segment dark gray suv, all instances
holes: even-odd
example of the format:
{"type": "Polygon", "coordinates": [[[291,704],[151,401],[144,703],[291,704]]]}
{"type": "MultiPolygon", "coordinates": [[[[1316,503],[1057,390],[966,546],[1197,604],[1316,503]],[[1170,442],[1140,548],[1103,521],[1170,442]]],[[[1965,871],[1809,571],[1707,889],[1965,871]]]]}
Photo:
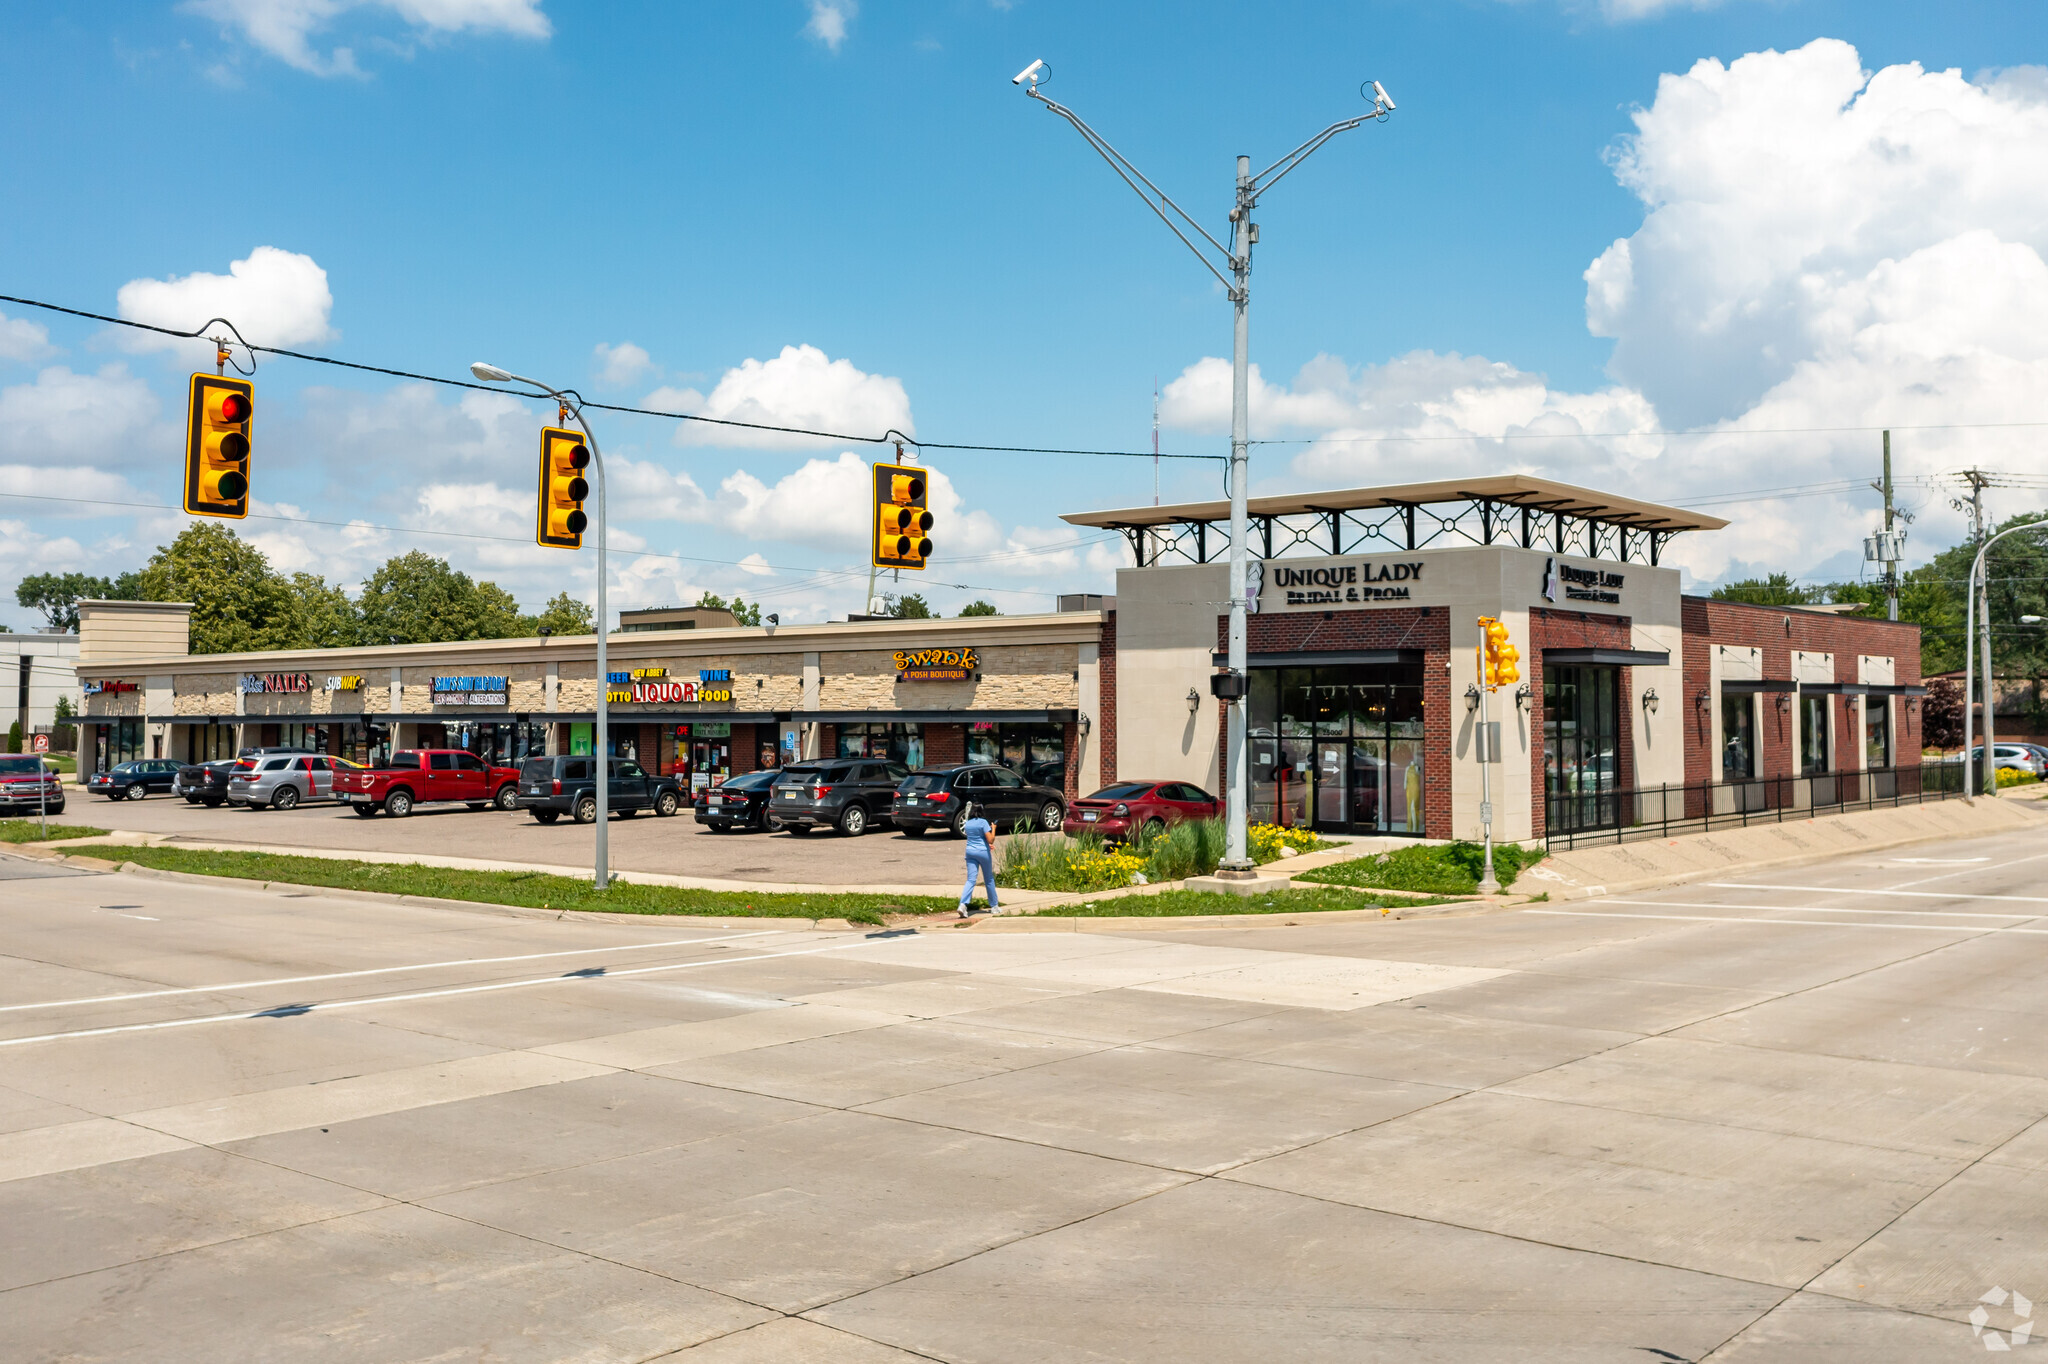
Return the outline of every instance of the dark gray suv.
{"type": "Polygon", "coordinates": [[[833,827],[845,835],[858,836],[879,822],[889,822],[895,787],[910,774],[903,764],[876,759],[851,758],[798,763],[784,769],[774,781],[770,803],[770,817],[794,834],[806,834],[815,827],[833,827]]]}
{"type": "MultiPolygon", "coordinates": [[[[527,758],[521,765],[516,805],[542,824],[553,824],[567,813],[575,823],[593,823],[596,818],[596,759],[586,755],[559,755],[527,758]]],[[[683,798],[677,779],[647,773],[633,760],[610,759],[610,783],[607,797],[609,813],[618,818],[630,818],[642,809],[651,809],[658,817],[672,817],[682,808],[683,798]]]]}

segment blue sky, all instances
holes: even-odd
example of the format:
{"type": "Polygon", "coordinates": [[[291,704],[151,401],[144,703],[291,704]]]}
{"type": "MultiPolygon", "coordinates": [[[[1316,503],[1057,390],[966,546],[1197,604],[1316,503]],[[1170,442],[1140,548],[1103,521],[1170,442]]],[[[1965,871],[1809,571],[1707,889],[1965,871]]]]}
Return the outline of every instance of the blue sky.
{"type": "MultiPolygon", "coordinates": [[[[1265,201],[1254,278],[1255,437],[1255,486],[1266,492],[1524,468],[1658,500],[1699,501],[1805,484],[1802,496],[1715,504],[1737,526],[1685,549],[1696,582],[1765,567],[1853,577],[1873,497],[1826,489],[1875,475],[1877,436],[1854,428],[1892,423],[1922,555],[1956,534],[1944,477],[1969,462],[2011,474],[2000,515],[2038,503],[2037,431],[1958,424],[2048,420],[2048,355],[2033,334],[2048,287],[2048,79],[2039,6],[1617,0],[1255,6],[798,2],[569,6],[549,0],[210,0],[15,10],[0,68],[10,92],[0,159],[18,205],[0,224],[0,292],[187,326],[229,309],[250,339],[444,376],[481,357],[613,401],[867,430],[908,421],[928,441],[1145,448],[1154,378],[1166,387],[1167,450],[1224,450],[1217,383],[1230,329],[1219,288],[1067,127],[1008,82],[1034,56],[1054,67],[1047,93],[1071,105],[1220,236],[1234,154],[1264,165],[1326,122],[1361,111],[1359,82],[1384,81],[1399,113],[1330,144],[1265,201]]],[[[388,554],[427,547],[537,603],[559,589],[590,595],[592,559],[525,546],[539,407],[270,359],[260,369],[254,537],[282,565],[353,583],[388,554]]],[[[136,567],[184,518],[102,502],[174,503],[187,350],[144,350],[98,326],[0,303],[0,493],[0,585],[43,569],[136,567]]],[[[738,591],[802,620],[860,609],[864,519],[847,495],[872,447],[676,444],[675,422],[605,415],[597,431],[615,465],[615,606],[738,591]]],[[[949,609],[983,595],[1010,611],[1048,608],[1053,591],[1109,590],[1119,547],[1059,524],[1059,512],[1151,501],[1150,461],[932,453],[950,495],[927,595],[949,609]]],[[[1218,475],[1210,463],[1166,467],[1166,500],[1214,496],[1218,475]]],[[[0,621],[31,627],[7,592],[0,621]]]]}

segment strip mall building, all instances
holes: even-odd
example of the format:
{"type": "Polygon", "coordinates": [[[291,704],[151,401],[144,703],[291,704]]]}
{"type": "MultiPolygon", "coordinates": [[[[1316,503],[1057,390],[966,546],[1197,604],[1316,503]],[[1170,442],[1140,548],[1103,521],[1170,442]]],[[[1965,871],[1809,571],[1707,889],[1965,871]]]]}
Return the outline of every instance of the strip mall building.
{"type": "MultiPolygon", "coordinates": [[[[1520,475],[1252,500],[1248,710],[1253,817],[1347,832],[1471,838],[1479,831],[1477,619],[1499,617],[1522,654],[1524,682],[1489,701],[1502,743],[1491,773],[1497,835],[1516,839],[1607,822],[1644,792],[1713,786],[1717,806],[1767,778],[1805,777],[1800,798],[1824,806],[1920,761],[1918,627],[1801,608],[1758,607],[1682,595],[1678,571],[1659,562],[1675,535],[1720,529],[1716,518],[1520,475]]],[[[1209,682],[1226,661],[1228,504],[1208,503],[1068,515],[1068,522],[1122,532],[1137,564],[1119,572],[1115,598],[1062,598],[1079,609],[1029,616],[619,632],[610,640],[609,710],[615,751],[700,783],[803,757],[884,756],[918,766],[988,759],[1079,795],[1124,776],[1222,785],[1223,715],[1209,682]]],[[[453,746],[508,763],[530,753],[588,751],[597,695],[594,636],[217,656],[187,654],[185,606],[101,601],[81,607],[82,768],[142,757],[211,758],[248,745],[294,744],[362,761],[399,746],[453,746]]]]}

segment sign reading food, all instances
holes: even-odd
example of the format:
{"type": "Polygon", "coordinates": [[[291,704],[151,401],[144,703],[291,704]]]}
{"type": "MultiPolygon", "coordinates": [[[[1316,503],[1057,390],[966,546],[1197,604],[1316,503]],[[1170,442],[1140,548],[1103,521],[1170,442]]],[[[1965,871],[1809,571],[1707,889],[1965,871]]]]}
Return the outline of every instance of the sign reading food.
{"type": "Polygon", "coordinates": [[[893,661],[900,680],[913,681],[969,681],[980,664],[975,648],[969,647],[957,649],[930,649],[911,651],[898,651],[893,654],[893,661]]]}

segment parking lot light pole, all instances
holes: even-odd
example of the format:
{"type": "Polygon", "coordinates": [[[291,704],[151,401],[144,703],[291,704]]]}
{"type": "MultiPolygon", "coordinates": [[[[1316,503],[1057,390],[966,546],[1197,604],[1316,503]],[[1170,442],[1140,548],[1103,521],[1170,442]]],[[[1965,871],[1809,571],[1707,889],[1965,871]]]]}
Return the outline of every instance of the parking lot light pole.
{"type": "MultiPolygon", "coordinates": [[[[2025,531],[2048,531],[2048,523],[2031,523],[2009,528],[1987,538],[1978,551],[1967,580],[1965,627],[1966,680],[1964,691],[1964,715],[1965,727],[1963,751],[1964,787],[1969,794],[1979,794],[1978,780],[1982,780],[1982,794],[1997,795],[1993,707],[1995,695],[1988,596],[1988,581],[1984,580],[1986,555],[1991,545],[2004,536],[2025,531]],[[1975,778],[1972,757],[1972,697],[1976,651],[1971,646],[1970,634],[1975,625],[1979,608],[1977,594],[1980,581],[1984,582],[1982,635],[1984,728],[1984,770],[1981,778],[1975,778]]],[[[2023,624],[2040,618],[2022,617],[2023,624]]]]}
{"type": "Polygon", "coordinates": [[[595,809],[594,887],[602,891],[608,886],[608,826],[609,804],[608,700],[609,682],[607,646],[606,483],[601,453],[573,391],[557,390],[540,382],[483,362],[471,364],[471,373],[487,383],[524,383],[549,395],[574,416],[590,452],[597,498],[596,533],[597,564],[596,637],[597,688],[594,767],[595,809]]]}
{"type": "MultiPolygon", "coordinates": [[[[1044,96],[1038,86],[1050,78],[1050,68],[1040,59],[1013,78],[1013,84],[1026,87],[1026,95],[1069,122],[1215,276],[1234,306],[1232,435],[1229,474],[1231,537],[1229,564],[1228,669],[1241,678],[1247,673],[1248,324],[1250,256],[1259,232],[1250,219],[1261,195],[1331,138],[1371,121],[1385,120],[1396,106],[1378,81],[1365,82],[1359,92],[1373,104],[1370,113],[1333,123],[1254,177],[1248,156],[1236,157],[1233,207],[1229,214],[1231,246],[1224,246],[1071,110],[1044,96]],[[1183,228],[1183,224],[1222,256],[1232,275],[1228,279],[1183,228]]],[[[1228,704],[1226,755],[1227,844],[1220,871],[1242,877],[1254,874],[1247,838],[1248,783],[1246,686],[1228,704]]]]}

